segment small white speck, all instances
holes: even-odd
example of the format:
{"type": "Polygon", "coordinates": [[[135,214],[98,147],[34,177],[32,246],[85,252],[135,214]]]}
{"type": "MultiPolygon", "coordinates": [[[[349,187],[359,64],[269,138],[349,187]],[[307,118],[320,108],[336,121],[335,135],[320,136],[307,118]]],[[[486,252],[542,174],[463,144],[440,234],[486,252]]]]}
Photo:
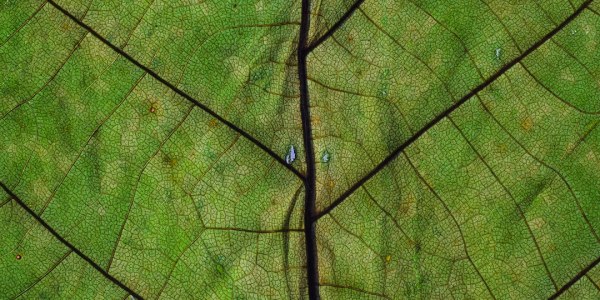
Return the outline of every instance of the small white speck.
{"type": "Polygon", "coordinates": [[[501,53],[502,50],[499,48],[498,47],[495,51],[495,55],[497,59],[500,59],[501,53]]]}
{"type": "Polygon", "coordinates": [[[291,145],[288,153],[285,158],[286,163],[289,164],[290,164],[295,160],[296,156],[295,149],[293,145],[291,145]]]}
{"type": "Polygon", "coordinates": [[[326,151],[325,151],[322,156],[322,162],[327,163],[329,161],[330,157],[328,152],[326,151]]]}
{"type": "Polygon", "coordinates": [[[573,29],[570,31],[571,35],[575,35],[577,32],[577,30],[573,29]]]}

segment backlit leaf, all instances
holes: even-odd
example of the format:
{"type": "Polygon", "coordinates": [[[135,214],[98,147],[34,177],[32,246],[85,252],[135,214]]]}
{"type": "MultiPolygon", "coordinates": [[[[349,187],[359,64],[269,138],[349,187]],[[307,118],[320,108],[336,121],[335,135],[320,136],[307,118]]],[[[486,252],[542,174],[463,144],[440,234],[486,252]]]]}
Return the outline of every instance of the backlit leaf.
{"type": "Polygon", "coordinates": [[[507,1],[359,0],[265,0],[197,1],[137,0],[108,1],[78,0],[10,0],[0,3],[0,201],[0,299],[318,299],[547,299],[600,299],[600,132],[600,4],[592,0],[507,1]]]}

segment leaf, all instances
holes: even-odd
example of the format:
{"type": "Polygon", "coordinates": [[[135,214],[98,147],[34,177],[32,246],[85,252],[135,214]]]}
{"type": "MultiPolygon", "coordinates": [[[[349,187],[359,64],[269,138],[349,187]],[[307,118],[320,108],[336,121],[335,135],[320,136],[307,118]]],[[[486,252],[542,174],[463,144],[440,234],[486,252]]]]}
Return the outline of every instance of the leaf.
{"type": "Polygon", "coordinates": [[[314,299],[413,298],[536,299],[542,298],[593,299],[600,297],[600,206],[600,125],[600,13],[596,1],[436,1],[420,0],[184,1],[8,1],[0,4],[0,66],[4,67],[0,88],[0,214],[0,298],[105,299],[143,298],[244,299],[314,299]]]}

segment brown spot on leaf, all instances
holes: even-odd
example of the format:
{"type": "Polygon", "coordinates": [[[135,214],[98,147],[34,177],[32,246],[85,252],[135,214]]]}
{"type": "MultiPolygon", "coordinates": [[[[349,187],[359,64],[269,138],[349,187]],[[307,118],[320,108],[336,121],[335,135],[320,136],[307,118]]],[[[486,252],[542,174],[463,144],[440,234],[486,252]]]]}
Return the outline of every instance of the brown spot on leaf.
{"type": "Polygon", "coordinates": [[[503,154],[505,154],[508,150],[508,148],[506,144],[504,143],[502,143],[498,145],[497,148],[498,153],[503,154]]]}
{"type": "Polygon", "coordinates": [[[65,22],[61,24],[61,28],[63,31],[67,31],[71,29],[71,27],[69,23],[70,22],[65,22]]]}
{"type": "Polygon", "coordinates": [[[211,119],[208,124],[211,127],[216,127],[218,125],[218,121],[215,119],[211,119]]]}
{"type": "Polygon", "coordinates": [[[168,155],[164,155],[163,158],[163,162],[171,167],[174,167],[177,163],[177,159],[173,158],[168,155]]]}
{"type": "Polygon", "coordinates": [[[149,111],[154,114],[156,111],[156,107],[153,105],[152,104],[149,111]]]}
{"type": "Polygon", "coordinates": [[[174,167],[177,165],[177,159],[170,159],[168,162],[169,166],[174,167]]]}
{"type": "Polygon", "coordinates": [[[521,123],[521,126],[524,130],[529,131],[532,129],[533,125],[533,121],[530,117],[526,117],[521,123]]]}
{"type": "Polygon", "coordinates": [[[15,260],[21,260],[22,258],[23,257],[19,254],[17,254],[15,258],[17,259],[15,260]]]}
{"type": "Polygon", "coordinates": [[[331,191],[335,186],[335,181],[330,178],[329,177],[326,181],[325,185],[328,191],[331,191]]]}

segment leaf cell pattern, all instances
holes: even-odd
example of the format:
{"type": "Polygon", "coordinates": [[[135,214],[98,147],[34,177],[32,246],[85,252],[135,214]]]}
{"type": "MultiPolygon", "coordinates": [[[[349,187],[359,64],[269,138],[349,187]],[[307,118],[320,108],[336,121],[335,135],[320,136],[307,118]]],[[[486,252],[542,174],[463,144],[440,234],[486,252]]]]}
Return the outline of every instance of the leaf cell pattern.
{"type": "Polygon", "coordinates": [[[453,299],[597,299],[600,295],[600,135],[597,130],[600,123],[600,4],[593,0],[461,1],[408,0],[182,1],[10,0],[0,4],[0,65],[4,70],[0,86],[0,212],[0,298],[161,299],[453,299]]]}

